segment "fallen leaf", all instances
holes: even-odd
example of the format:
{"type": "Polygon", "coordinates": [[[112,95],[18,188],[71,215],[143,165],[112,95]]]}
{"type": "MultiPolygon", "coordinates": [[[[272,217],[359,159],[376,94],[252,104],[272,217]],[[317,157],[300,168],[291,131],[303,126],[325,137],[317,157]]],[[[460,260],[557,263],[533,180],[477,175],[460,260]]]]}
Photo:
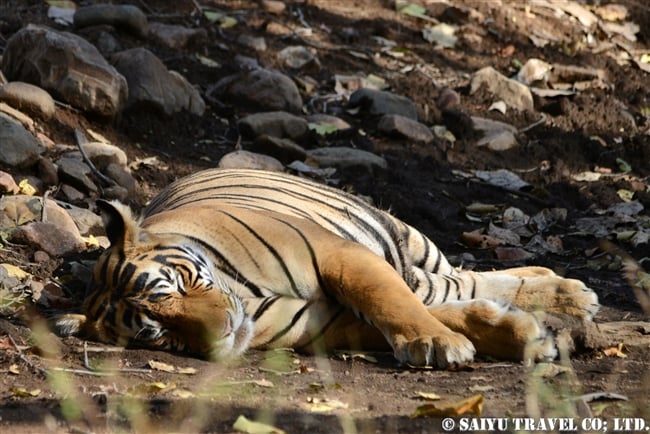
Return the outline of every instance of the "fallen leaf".
{"type": "Polygon", "coordinates": [[[462,239],[464,243],[471,247],[480,248],[484,249],[487,248],[491,248],[499,246],[503,244],[503,241],[493,237],[487,235],[483,233],[481,229],[470,232],[464,232],[462,235],[462,239]]]}
{"type": "Polygon", "coordinates": [[[184,399],[195,398],[196,396],[194,393],[188,390],[184,389],[176,389],[172,390],[171,395],[179,398],[184,399]]]}
{"type": "Polygon", "coordinates": [[[286,432],[278,428],[260,422],[252,421],[248,419],[244,416],[240,414],[233,425],[233,429],[237,431],[249,434],[283,434],[286,432]]]}
{"type": "Polygon", "coordinates": [[[602,350],[605,355],[605,356],[610,357],[627,358],[627,354],[623,353],[624,346],[621,342],[616,346],[612,347],[602,350]]]}
{"type": "Polygon", "coordinates": [[[494,386],[488,385],[477,385],[469,387],[469,390],[472,392],[486,392],[494,389],[494,386]]]}
{"type": "Polygon", "coordinates": [[[4,268],[7,272],[8,276],[13,277],[17,279],[23,280],[24,279],[31,276],[31,274],[26,272],[20,268],[11,264],[6,263],[2,263],[0,266],[4,268]]]}
{"type": "Polygon", "coordinates": [[[16,375],[19,375],[20,373],[19,369],[17,364],[12,364],[8,369],[9,373],[16,375]]]}
{"type": "Polygon", "coordinates": [[[176,388],[175,383],[154,382],[152,383],[145,383],[136,385],[131,387],[127,390],[127,394],[134,395],[144,395],[153,394],[157,393],[161,391],[170,391],[176,388]]]}
{"type": "Polygon", "coordinates": [[[41,391],[40,389],[26,390],[25,388],[19,387],[11,387],[10,390],[16,397],[35,397],[40,395],[41,391]]]}
{"type": "Polygon", "coordinates": [[[488,214],[493,213],[499,211],[499,206],[493,204],[489,204],[478,202],[474,202],[466,207],[466,211],[471,213],[480,214],[488,214]]]}
{"type": "Polygon", "coordinates": [[[434,43],[445,48],[454,48],[458,38],[454,35],[458,27],[444,23],[440,23],[432,27],[427,27],[422,30],[422,36],[427,42],[434,43]]]}
{"type": "Polygon", "coordinates": [[[427,392],[417,391],[416,394],[416,398],[421,399],[432,401],[436,400],[440,400],[441,398],[440,396],[436,394],[431,392],[427,392]]]}
{"type": "Polygon", "coordinates": [[[479,394],[463,400],[455,402],[443,407],[438,407],[433,404],[427,404],[417,407],[411,418],[426,417],[442,417],[449,416],[453,417],[467,414],[471,414],[480,417],[482,413],[483,395],[479,394]]]}
{"type": "Polygon", "coordinates": [[[565,366],[559,365],[552,363],[538,363],[535,367],[533,375],[538,377],[547,378],[552,378],[557,376],[571,371],[571,369],[565,366]]]}
{"type": "Polygon", "coordinates": [[[176,371],[176,368],[172,365],[167,364],[163,362],[159,362],[154,360],[149,360],[148,363],[149,367],[152,369],[160,371],[167,372],[171,373],[176,371]]]}
{"type": "Polygon", "coordinates": [[[523,181],[519,176],[505,169],[501,169],[494,171],[475,171],[475,176],[479,179],[489,184],[513,190],[519,190],[531,186],[527,182],[523,181]]]}
{"type": "Polygon", "coordinates": [[[317,413],[325,413],[329,412],[333,410],[342,409],[348,409],[348,404],[338,400],[334,399],[322,398],[324,399],[309,397],[306,406],[307,410],[317,413]]]}
{"type": "Polygon", "coordinates": [[[37,192],[36,188],[34,187],[30,184],[28,179],[24,179],[19,182],[19,185],[20,193],[25,195],[32,196],[37,192]]]}

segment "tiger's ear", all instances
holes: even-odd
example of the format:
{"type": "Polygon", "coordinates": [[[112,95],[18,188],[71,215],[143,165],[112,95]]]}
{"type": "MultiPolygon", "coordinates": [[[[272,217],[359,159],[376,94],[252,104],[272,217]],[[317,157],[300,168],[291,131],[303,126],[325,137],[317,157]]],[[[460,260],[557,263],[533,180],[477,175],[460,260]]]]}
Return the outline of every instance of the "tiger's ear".
{"type": "Polygon", "coordinates": [[[107,235],[112,246],[118,246],[126,249],[133,246],[137,243],[143,241],[147,238],[141,229],[138,221],[133,215],[131,209],[127,206],[115,201],[110,202],[101,199],[96,201],[96,205],[101,212],[107,235]]]}

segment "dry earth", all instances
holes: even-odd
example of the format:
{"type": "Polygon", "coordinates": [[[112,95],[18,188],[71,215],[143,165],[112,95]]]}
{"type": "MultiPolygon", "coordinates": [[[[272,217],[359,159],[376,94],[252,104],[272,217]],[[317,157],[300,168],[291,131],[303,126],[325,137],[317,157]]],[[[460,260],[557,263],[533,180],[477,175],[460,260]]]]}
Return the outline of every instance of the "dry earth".
{"type": "MultiPolygon", "coordinates": [[[[441,399],[432,403],[442,407],[477,394],[483,395],[483,416],[552,416],[643,417],[650,424],[649,328],[645,319],[615,256],[600,249],[600,238],[580,233],[575,221],[621,201],[619,190],[636,191],[647,212],[650,165],[650,76],[620,56],[621,48],[594,50],[576,20],[530,2],[466,1],[452,2],[483,13],[483,21],[461,9],[430,3],[428,15],[460,26],[460,38],[454,49],[437,49],[420,36],[425,21],[394,12],[392,2],[376,0],[287,2],[288,9],[281,15],[268,14],[251,1],[180,1],[134,0],[148,15],[171,23],[206,27],[211,38],[205,45],[174,51],[115,32],[125,46],[147,45],[167,64],[205,91],[220,78],[234,71],[233,56],[239,53],[256,57],[264,66],[280,68],[274,54],[286,45],[306,42],[269,30],[309,24],[314,32],[308,39],[321,61],[320,70],[294,75],[312,78],[319,94],[333,93],[333,74],[374,74],[384,78],[394,91],[414,99],[426,124],[444,124],[458,136],[455,144],[419,145],[377,134],[374,119],[338,112],[355,127],[353,133],[337,133],[322,140],[321,145],[352,145],[385,156],[390,168],[381,174],[350,170],[341,173],[342,182],[427,233],[446,252],[458,260],[463,252],[471,252],[474,258],[463,265],[484,269],[522,264],[496,259],[492,249],[471,248],[462,243],[461,233],[486,227],[491,215],[468,220],[464,207],[475,202],[518,207],[531,215],[550,207],[567,208],[568,218],[549,231],[562,239],[564,254],[543,254],[529,261],[583,280],[597,291],[603,306],[595,322],[626,321],[628,333],[605,334],[610,345],[624,344],[618,358],[594,349],[583,351],[560,363],[568,372],[544,375],[520,364],[481,360],[457,371],[400,369],[389,354],[318,358],[285,352],[251,353],[237,366],[223,367],[199,360],[158,352],[116,349],[88,343],[89,365],[105,367],[111,376],[90,375],[84,364],[84,343],[75,339],[61,340],[39,330],[38,313],[33,308],[0,321],[0,429],[4,432],[102,432],[123,431],[230,432],[238,415],[270,423],[288,432],[440,432],[439,418],[409,418],[423,402],[417,392],[437,393],[441,399]],[[520,64],[533,57],[563,64],[602,69],[607,73],[606,86],[588,86],[573,97],[535,98],[536,113],[487,111],[494,98],[484,91],[469,95],[469,76],[482,66],[492,66],[506,75],[514,74],[520,64]],[[467,128],[466,115],[479,115],[505,121],[521,129],[518,148],[499,153],[476,147],[476,138],[467,128]],[[453,170],[493,170],[502,168],[512,170],[534,186],[526,192],[510,192],[458,176],[453,170]],[[205,20],[196,5],[221,10],[240,21],[233,29],[221,29],[205,20]],[[377,53],[373,35],[393,40],[403,49],[400,58],[380,54],[369,60],[365,53],[377,53]],[[441,112],[436,104],[444,87],[455,89],[462,97],[454,112],[441,112]],[[234,42],[241,32],[265,37],[269,49],[257,53],[234,42]],[[585,403],[576,397],[597,391],[626,395],[627,400],[603,399],[585,403]],[[194,368],[195,374],[151,370],[151,359],[178,368],[194,368]],[[596,182],[577,182],[571,175],[587,171],[606,173],[596,182]],[[530,35],[553,35],[557,40],[539,48],[530,35]],[[221,66],[213,69],[196,60],[195,52],[217,60],[221,66]],[[631,167],[631,173],[621,174],[621,159],[631,167]],[[544,114],[546,121],[524,131],[544,114]]],[[[126,150],[130,158],[158,156],[169,169],[146,167],[134,173],[142,185],[142,195],[133,202],[137,208],[172,179],[212,165],[237,145],[236,121],[247,110],[226,102],[210,104],[203,118],[182,114],[167,119],[147,112],[127,113],[115,120],[98,119],[58,107],[56,120],[41,126],[57,142],[72,143],[72,129],[92,127],[126,150]]],[[[0,3],[0,49],[10,35],[29,22],[48,23],[44,1],[6,1],[0,3]]],[[[30,250],[15,246],[0,251],[1,260],[24,266],[39,278],[46,280],[57,267],[62,275],[71,259],[50,264],[31,264],[30,250]]],[[[650,52],[650,6],[639,0],[620,0],[629,9],[629,18],[641,27],[634,46],[650,52]]],[[[648,256],[648,243],[635,246],[620,240],[619,246],[638,260],[648,256]]],[[[319,111],[325,107],[314,99],[306,110],[319,111]]]]}

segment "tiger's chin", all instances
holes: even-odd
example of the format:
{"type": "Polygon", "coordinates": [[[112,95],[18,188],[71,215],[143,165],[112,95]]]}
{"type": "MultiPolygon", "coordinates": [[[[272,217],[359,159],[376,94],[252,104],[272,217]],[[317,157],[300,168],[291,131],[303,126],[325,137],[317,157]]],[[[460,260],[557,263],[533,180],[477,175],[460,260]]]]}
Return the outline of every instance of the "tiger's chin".
{"type": "Polygon", "coordinates": [[[248,348],[254,333],[254,328],[252,320],[246,316],[243,316],[238,320],[233,321],[231,332],[224,337],[213,342],[209,352],[206,356],[212,361],[219,362],[226,362],[234,360],[243,354],[248,348]]]}

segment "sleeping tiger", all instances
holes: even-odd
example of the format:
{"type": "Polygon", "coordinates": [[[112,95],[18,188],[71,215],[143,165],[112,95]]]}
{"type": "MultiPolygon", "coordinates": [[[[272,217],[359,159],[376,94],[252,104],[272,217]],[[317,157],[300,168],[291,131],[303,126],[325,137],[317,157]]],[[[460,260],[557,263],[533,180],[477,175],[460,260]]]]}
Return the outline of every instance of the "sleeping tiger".
{"type": "Polygon", "coordinates": [[[244,169],[215,169],[198,172],[172,184],[152,200],[140,218],[134,218],[128,206],[99,200],[111,246],[100,256],[80,313],[61,315],[55,323],[60,335],[74,334],[109,343],[183,352],[216,360],[229,360],[250,348],[290,347],[310,353],[339,349],[390,350],[401,364],[442,368],[471,361],[476,353],[501,359],[522,360],[549,360],[557,356],[554,341],[533,311],[565,314],[588,320],[599,310],[597,295],[580,281],[562,278],[544,267],[525,267],[486,272],[455,270],[429,238],[405,223],[350,194],[291,175],[244,169]]]}

